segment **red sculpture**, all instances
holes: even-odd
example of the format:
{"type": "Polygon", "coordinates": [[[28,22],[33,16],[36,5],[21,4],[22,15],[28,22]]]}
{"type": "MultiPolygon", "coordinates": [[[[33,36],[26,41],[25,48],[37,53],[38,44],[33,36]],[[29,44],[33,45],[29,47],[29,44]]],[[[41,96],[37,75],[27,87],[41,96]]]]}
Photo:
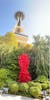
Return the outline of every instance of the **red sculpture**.
{"type": "Polygon", "coordinates": [[[29,56],[26,54],[21,54],[18,59],[19,66],[20,68],[19,76],[19,80],[17,81],[22,82],[27,82],[32,80],[29,72],[28,69],[30,61],[29,56]]]}

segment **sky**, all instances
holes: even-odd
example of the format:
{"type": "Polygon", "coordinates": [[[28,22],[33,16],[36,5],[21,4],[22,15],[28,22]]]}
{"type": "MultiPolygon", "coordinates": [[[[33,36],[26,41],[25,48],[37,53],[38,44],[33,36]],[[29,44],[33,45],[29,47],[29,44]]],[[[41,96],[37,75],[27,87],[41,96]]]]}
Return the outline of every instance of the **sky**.
{"type": "Polygon", "coordinates": [[[22,25],[24,29],[24,33],[22,34],[25,34],[29,36],[29,40],[31,43],[33,35],[35,35],[39,34],[44,36],[45,35],[50,35],[50,0],[0,0],[0,35],[5,35],[6,32],[8,32],[12,31],[17,22],[14,17],[15,12],[20,11],[22,11],[24,13],[25,17],[23,21],[22,20],[22,25]]]}

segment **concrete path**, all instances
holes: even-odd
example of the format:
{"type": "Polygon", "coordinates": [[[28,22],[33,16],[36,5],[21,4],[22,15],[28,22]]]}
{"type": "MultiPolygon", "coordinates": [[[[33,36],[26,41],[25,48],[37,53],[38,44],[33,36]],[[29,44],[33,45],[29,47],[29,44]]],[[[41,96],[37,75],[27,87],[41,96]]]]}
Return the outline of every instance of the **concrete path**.
{"type": "MultiPolygon", "coordinates": [[[[0,100],[41,100],[39,99],[35,99],[22,96],[18,96],[12,95],[2,94],[4,95],[0,95],[0,100]]],[[[43,100],[50,100],[50,97],[48,96],[42,99],[43,100]]]]}
{"type": "Polygon", "coordinates": [[[18,96],[10,95],[0,95],[0,100],[40,100],[38,99],[34,99],[22,96],[18,96]]]}

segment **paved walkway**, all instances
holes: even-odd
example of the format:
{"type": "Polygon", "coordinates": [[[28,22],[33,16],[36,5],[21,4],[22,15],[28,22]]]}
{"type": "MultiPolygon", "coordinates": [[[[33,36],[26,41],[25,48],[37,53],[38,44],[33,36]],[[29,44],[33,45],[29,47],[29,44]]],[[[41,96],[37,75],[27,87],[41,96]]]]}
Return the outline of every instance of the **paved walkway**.
{"type": "Polygon", "coordinates": [[[0,95],[0,100],[40,100],[38,99],[34,99],[22,96],[18,96],[10,95],[0,95]]]}
{"type": "MultiPolygon", "coordinates": [[[[0,95],[0,100],[41,100],[39,99],[35,99],[22,96],[9,95],[0,95]]],[[[43,100],[50,100],[50,97],[48,95],[45,99],[44,97],[43,100]]]]}

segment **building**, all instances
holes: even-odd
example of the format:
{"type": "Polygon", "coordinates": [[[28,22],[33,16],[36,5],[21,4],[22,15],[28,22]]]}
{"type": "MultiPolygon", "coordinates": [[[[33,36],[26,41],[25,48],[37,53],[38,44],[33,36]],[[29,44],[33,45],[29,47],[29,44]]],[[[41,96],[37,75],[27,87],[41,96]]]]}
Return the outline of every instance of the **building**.
{"type": "Polygon", "coordinates": [[[15,13],[15,18],[18,22],[15,26],[13,30],[13,33],[17,34],[16,35],[16,36],[18,43],[19,48],[21,46],[25,46],[27,44],[28,40],[28,36],[24,34],[24,31],[22,27],[21,26],[21,22],[24,18],[24,13],[20,11],[19,11],[15,13]]]}
{"type": "Polygon", "coordinates": [[[25,46],[27,44],[28,40],[28,36],[24,34],[24,31],[22,27],[20,26],[18,26],[16,25],[13,30],[13,33],[17,34],[16,35],[16,36],[18,43],[19,48],[21,46],[25,46]]]}

